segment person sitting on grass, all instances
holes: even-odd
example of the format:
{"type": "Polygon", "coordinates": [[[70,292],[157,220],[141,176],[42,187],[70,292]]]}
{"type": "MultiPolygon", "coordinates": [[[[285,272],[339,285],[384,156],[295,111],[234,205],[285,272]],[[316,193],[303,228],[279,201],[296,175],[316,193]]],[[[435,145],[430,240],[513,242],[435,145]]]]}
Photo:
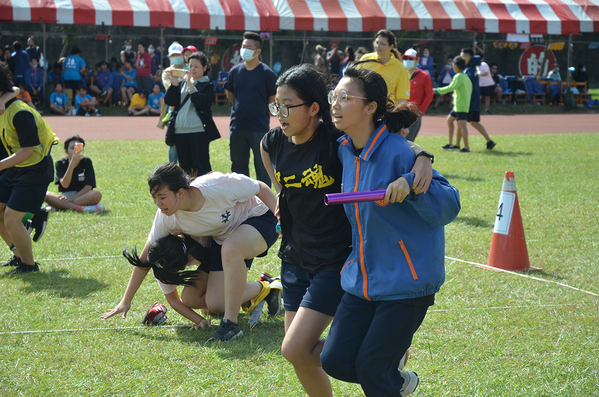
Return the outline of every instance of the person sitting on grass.
{"type": "Polygon", "coordinates": [[[87,93],[87,88],[84,84],[80,86],[79,93],[75,98],[76,111],[76,115],[83,116],[91,116],[93,112],[97,116],[102,116],[102,115],[97,108],[97,99],[88,94],[87,93]]]}
{"type": "Polygon", "coordinates": [[[457,123],[458,135],[462,135],[464,142],[464,147],[460,152],[470,152],[468,142],[467,121],[467,117],[469,110],[472,88],[472,83],[464,71],[466,64],[465,59],[460,56],[456,56],[453,60],[453,69],[455,74],[450,84],[443,87],[435,88],[433,92],[443,95],[453,92],[454,98],[454,105],[447,119],[449,139],[449,143],[442,147],[442,149],[449,150],[456,150],[461,148],[452,144],[454,132],[454,127],[453,123],[457,118],[457,123]]]}
{"type": "Polygon", "coordinates": [[[128,109],[128,116],[139,116],[146,115],[150,112],[150,107],[147,103],[148,91],[143,89],[139,94],[134,94],[131,100],[130,105],[128,109]]]}
{"type": "Polygon", "coordinates": [[[100,191],[94,190],[96,186],[95,172],[93,167],[92,160],[87,157],[83,156],[83,149],[85,146],[85,140],[78,135],[73,135],[66,139],[64,143],[64,147],[67,157],[59,160],[55,163],[56,173],[55,182],[58,186],[59,193],[47,192],[45,198],[45,202],[50,205],[52,210],[74,210],[80,212],[104,212],[104,206],[100,202],[102,195],[100,191]],[[80,152],[76,154],[77,144],[81,144],[82,148],[80,152]]]}
{"type": "Polygon", "coordinates": [[[62,83],[57,83],[55,92],[52,93],[50,97],[50,110],[54,113],[61,115],[71,115],[74,107],[70,105],[67,95],[63,91],[62,83]]]}
{"type": "Polygon", "coordinates": [[[163,92],[161,92],[159,84],[155,84],[153,88],[152,94],[148,95],[149,113],[151,115],[160,115],[164,102],[164,98],[165,96],[163,92]]]}

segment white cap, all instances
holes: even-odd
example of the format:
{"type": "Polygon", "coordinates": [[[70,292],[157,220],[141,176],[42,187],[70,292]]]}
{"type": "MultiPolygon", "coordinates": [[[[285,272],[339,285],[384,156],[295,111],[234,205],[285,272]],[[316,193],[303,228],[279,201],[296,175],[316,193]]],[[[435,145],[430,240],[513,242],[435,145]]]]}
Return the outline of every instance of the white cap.
{"type": "Polygon", "coordinates": [[[417,51],[412,48],[410,48],[403,54],[402,58],[409,58],[416,59],[418,58],[418,54],[417,51]]]}
{"type": "Polygon", "coordinates": [[[169,46],[168,51],[168,55],[170,56],[174,54],[181,54],[183,51],[183,46],[177,42],[174,42],[169,46]]]}

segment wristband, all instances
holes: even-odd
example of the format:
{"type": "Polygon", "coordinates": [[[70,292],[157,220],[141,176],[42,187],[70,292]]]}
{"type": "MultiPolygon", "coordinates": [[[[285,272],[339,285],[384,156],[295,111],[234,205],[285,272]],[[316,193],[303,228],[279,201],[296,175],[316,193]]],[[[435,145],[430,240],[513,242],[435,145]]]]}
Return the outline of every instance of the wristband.
{"type": "Polygon", "coordinates": [[[424,156],[430,159],[432,165],[434,162],[434,155],[431,153],[423,150],[417,154],[415,158],[416,161],[420,156],[424,156]]]}

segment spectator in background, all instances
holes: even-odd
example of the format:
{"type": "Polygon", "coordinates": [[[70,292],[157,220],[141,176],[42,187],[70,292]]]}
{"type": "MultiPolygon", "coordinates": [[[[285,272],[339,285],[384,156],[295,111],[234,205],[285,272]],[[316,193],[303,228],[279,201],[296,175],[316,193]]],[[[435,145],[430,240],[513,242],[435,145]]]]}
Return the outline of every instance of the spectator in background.
{"type": "Polygon", "coordinates": [[[22,45],[19,41],[15,41],[13,44],[14,51],[11,55],[14,61],[14,83],[24,82],[27,71],[30,67],[30,58],[28,53],[22,49],[22,45]]]}
{"type": "Polygon", "coordinates": [[[55,89],[56,85],[63,82],[63,77],[62,64],[58,63],[55,63],[51,71],[47,73],[48,88],[52,91],[55,89]]]}
{"type": "Polygon", "coordinates": [[[43,59],[43,56],[39,46],[36,45],[34,36],[30,36],[27,41],[28,48],[27,46],[26,51],[29,55],[30,59],[37,58],[38,60],[39,61],[43,59]]]}
{"type": "Polygon", "coordinates": [[[149,114],[149,110],[150,106],[147,105],[147,101],[148,93],[146,90],[141,90],[139,93],[134,94],[131,100],[130,105],[128,109],[128,116],[138,116],[145,115],[149,114]]]}
{"type": "Polygon", "coordinates": [[[355,51],[355,60],[356,62],[361,60],[362,56],[368,53],[369,52],[367,48],[365,47],[359,47],[358,50],[355,51]]]}
{"type": "Polygon", "coordinates": [[[124,62],[125,67],[121,74],[124,79],[124,83],[121,89],[121,97],[124,103],[124,105],[128,107],[131,99],[138,89],[138,86],[136,80],[136,71],[133,67],[132,61],[127,61],[124,62]]]}
{"type": "MultiPolygon", "coordinates": [[[[448,56],[447,63],[443,67],[440,74],[441,74],[439,83],[439,87],[444,87],[448,85],[452,82],[453,77],[455,74],[453,67],[453,58],[448,56]]],[[[453,95],[451,93],[444,95],[439,95],[436,100],[433,108],[436,109],[442,101],[448,101],[450,110],[453,106],[453,95]]]]}
{"type": "Polygon", "coordinates": [[[98,111],[97,106],[97,102],[96,98],[91,96],[92,95],[87,94],[87,88],[85,85],[81,85],[79,90],[79,94],[75,98],[76,111],[76,115],[83,116],[91,116],[93,112],[96,116],[102,116],[102,114],[98,111]]]}
{"type": "Polygon", "coordinates": [[[345,51],[345,55],[346,55],[342,63],[342,65],[339,72],[339,76],[343,76],[343,71],[347,64],[348,64],[355,61],[355,54],[353,48],[350,46],[346,46],[345,51]]]}
{"type": "Polygon", "coordinates": [[[503,93],[500,82],[502,77],[502,76],[497,73],[498,69],[498,65],[494,63],[490,65],[490,69],[491,77],[492,77],[495,84],[494,87],[494,93],[496,96],[496,102],[499,103],[505,104],[506,103],[502,100],[503,94],[503,93]]]}
{"type": "Polygon", "coordinates": [[[116,57],[112,57],[110,60],[110,70],[113,74],[113,78],[114,77],[117,71],[119,62],[118,61],[116,57]]]}
{"type": "Polygon", "coordinates": [[[408,73],[401,60],[401,55],[396,48],[396,39],[394,34],[388,30],[383,29],[376,32],[374,43],[375,52],[369,54],[365,54],[360,61],[368,60],[372,60],[377,62],[370,62],[358,65],[361,68],[372,70],[382,75],[387,84],[389,97],[395,105],[407,101],[409,97],[410,82],[408,73]]]}
{"type": "Polygon", "coordinates": [[[586,72],[586,68],[583,64],[579,64],[573,76],[574,81],[578,82],[579,83],[586,83],[587,85],[587,90],[588,88],[588,77],[586,72]]]}
{"type": "Polygon", "coordinates": [[[314,60],[314,64],[319,72],[326,74],[328,70],[326,63],[325,57],[326,55],[326,48],[325,48],[319,44],[320,45],[316,45],[315,49],[316,51],[316,55],[314,60]]]}
{"type": "MultiPolygon", "coordinates": [[[[191,44],[183,49],[183,54],[185,62],[185,65],[188,65],[189,59],[189,58],[193,53],[198,52],[197,48],[191,44]]],[[[187,66],[186,66],[185,70],[189,70],[187,66]]]]}
{"type": "Polygon", "coordinates": [[[479,76],[480,93],[481,97],[481,102],[484,98],[485,109],[483,114],[491,114],[489,109],[491,97],[495,95],[495,82],[492,77],[489,65],[483,61],[478,68],[479,76]]]}
{"type": "Polygon", "coordinates": [[[120,54],[121,61],[123,64],[127,60],[129,60],[132,64],[134,63],[136,58],[136,54],[132,49],[132,42],[130,39],[126,39],[124,43],[124,50],[122,50],[120,54]]]}
{"type": "Polygon", "coordinates": [[[162,108],[164,104],[164,93],[160,91],[160,86],[157,84],[155,84],[152,93],[148,96],[149,114],[152,115],[160,115],[162,108]]]}
{"type": "Polygon", "coordinates": [[[63,88],[61,83],[57,83],[55,90],[50,97],[50,108],[51,112],[61,115],[75,115],[73,111],[74,107],[70,105],[67,95],[63,92],[63,88]]]}
{"type": "Polygon", "coordinates": [[[30,63],[30,67],[25,76],[26,87],[32,97],[38,97],[38,103],[43,103],[43,70],[39,66],[37,58],[32,58],[30,63]]]}
{"type": "Polygon", "coordinates": [[[101,191],[95,190],[96,184],[95,173],[92,161],[81,152],[77,154],[75,151],[76,144],[81,143],[85,149],[85,141],[78,135],[73,135],[66,139],[64,143],[64,147],[67,157],[57,161],[55,164],[56,173],[54,182],[58,187],[59,194],[47,191],[45,198],[45,202],[52,206],[52,210],[71,210],[88,213],[105,211],[104,205],[100,203],[102,196],[101,191]]]}
{"type": "Polygon", "coordinates": [[[24,82],[21,82],[17,84],[21,92],[15,97],[25,103],[33,109],[36,110],[36,107],[33,102],[31,96],[27,90],[24,82]]]}
{"type": "Polygon", "coordinates": [[[418,58],[418,53],[413,49],[408,49],[402,57],[404,66],[410,75],[410,97],[409,101],[415,104],[421,113],[417,119],[409,128],[409,133],[406,135],[402,134],[409,141],[413,142],[417,136],[421,127],[422,118],[432,101],[434,95],[432,81],[429,74],[424,71],[417,68],[418,58]]]}
{"type": "Polygon", "coordinates": [[[553,69],[548,73],[547,78],[553,81],[562,81],[562,77],[561,79],[559,64],[557,62],[553,64],[553,69]]]}
{"type": "Polygon", "coordinates": [[[435,74],[434,65],[434,59],[431,55],[430,49],[428,47],[424,47],[422,51],[422,56],[419,61],[419,65],[418,65],[420,69],[428,73],[431,79],[433,79],[435,74]]]}
{"type": "Polygon", "coordinates": [[[1,46],[0,48],[0,61],[3,61],[4,59],[4,50],[1,46]]]}
{"type": "Polygon", "coordinates": [[[276,90],[275,86],[277,75],[265,64],[260,61],[262,39],[259,34],[252,32],[244,32],[240,55],[244,62],[235,66],[230,70],[225,86],[225,93],[228,99],[232,103],[229,142],[232,165],[231,171],[249,176],[250,149],[254,157],[254,165],[257,179],[270,186],[270,178],[262,162],[260,147],[261,138],[269,131],[270,115],[268,109],[268,104],[274,101],[276,90]]]}
{"type": "Polygon", "coordinates": [[[82,72],[85,72],[86,64],[82,57],[80,55],[81,51],[77,46],[72,48],[71,55],[66,58],[63,64],[64,68],[64,80],[65,88],[74,90],[72,92],[77,92],[81,85],[82,76],[82,72]]]}
{"type": "Polygon", "coordinates": [[[335,74],[339,75],[341,64],[344,59],[344,55],[338,48],[338,42],[331,42],[331,49],[326,55],[326,59],[329,65],[329,74],[335,74]]]}
{"type": "Polygon", "coordinates": [[[136,77],[137,85],[139,90],[145,90],[150,93],[152,86],[151,70],[152,56],[146,51],[146,47],[143,43],[139,43],[137,49],[138,47],[138,52],[137,57],[135,62],[136,72],[136,77]]]}
{"type": "Polygon", "coordinates": [[[148,47],[148,52],[151,56],[151,65],[150,70],[152,82],[152,88],[156,83],[161,84],[161,63],[160,52],[155,50],[154,46],[151,43],[148,47]]]}
{"type": "Polygon", "coordinates": [[[3,60],[8,66],[10,71],[13,76],[15,75],[15,67],[14,60],[12,57],[12,52],[9,45],[6,45],[4,48],[3,60]]]}
{"type": "Polygon", "coordinates": [[[113,86],[113,75],[108,68],[108,65],[106,61],[102,61],[100,64],[100,70],[97,75],[95,85],[90,86],[90,90],[96,94],[100,94],[100,97],[103,98],[103,104],[105,107],[110,99],[111,99],[113,91],[112,84],[113,86]]]}
{"type": "Polygon", "coordinates": [[[124,85],[125,81],[123,74],[125,68],[124,64],[119,62],[116,66],[115,72],[112,72],[113,76],[112,93],[112,97],[113,103],[117,103],[119,94],[121,94],[121,90],[124,85]]]}

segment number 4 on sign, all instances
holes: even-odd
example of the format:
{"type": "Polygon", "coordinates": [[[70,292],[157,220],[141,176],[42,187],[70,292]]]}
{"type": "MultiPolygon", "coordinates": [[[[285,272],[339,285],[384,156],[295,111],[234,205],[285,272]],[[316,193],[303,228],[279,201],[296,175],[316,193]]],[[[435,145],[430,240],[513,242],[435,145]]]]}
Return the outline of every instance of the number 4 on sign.
{"type": "Polygon", "coordinates": [[[508,192],[502,191],[500,197],[500,201],[498,206],[496,219],[494,229],[494,233],[508,235],[512,217],[516,195],[515,193],[508,192]]]}

